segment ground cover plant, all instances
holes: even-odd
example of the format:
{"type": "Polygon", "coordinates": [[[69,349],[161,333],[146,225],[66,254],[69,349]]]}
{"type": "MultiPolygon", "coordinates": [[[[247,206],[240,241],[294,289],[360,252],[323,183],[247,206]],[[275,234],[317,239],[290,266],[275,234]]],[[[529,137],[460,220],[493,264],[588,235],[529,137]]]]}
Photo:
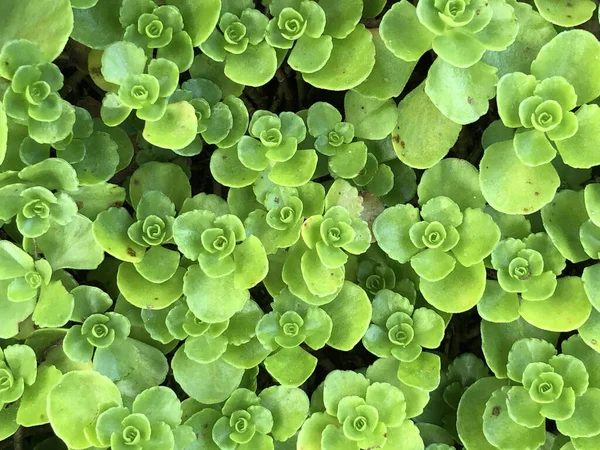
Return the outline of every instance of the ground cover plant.
{"type": "Polygon", "coordinates": [[[40,450],[599,450],[600,444],[600,18],[595,0],[5,0],[0,3],[0,449],[40,450]]]}

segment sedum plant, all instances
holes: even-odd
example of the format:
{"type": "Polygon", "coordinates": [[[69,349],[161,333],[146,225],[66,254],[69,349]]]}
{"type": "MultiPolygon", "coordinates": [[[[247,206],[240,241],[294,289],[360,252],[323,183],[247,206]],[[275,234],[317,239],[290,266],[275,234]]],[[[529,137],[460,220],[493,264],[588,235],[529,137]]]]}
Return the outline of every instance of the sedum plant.
{"type": "Polygon", "coordinates": [[[492,252],[491,259],[492,265],[497,271],[497,278],[502,289],[508,292],[516,292],[521,294],[523,299],[532,301],[543,300],[554,294],[557,284],[556,276],[561,273],[565,266],[565,260],[556,248],[547,234],[543,233],[531,234],[523,240],[511,238],[501,241],[492,252]]]}
{"type": "Polygon", "coordinates": [[[409,300],[401,295],[388,290],[383,290],[378,292],[373,301],[373,312],[372,323],[363,338],[363,344],[367,350],[379,357],[384,357],[392,356],[400,361],[411,362],[418,358],[424,347],[432,349],[439,347],[444,335],[445,325],[443,318],[432,310],[425,308],[414,309],[409,300]]]}
{"type": "Polygon", "coordinates": [[[600,448],[600,355],[600,53],[597,0],[3,0],[0,9],[0,449],[243,450],[595,450],[600,448]]]}
{"type": "Polygon", "coordinates": [[[375,446],[385,448],[387,441],[401,435],[401,429],[405,416],[405,400],[402,391],[396,387],[387,383],[371,382],[361,374],[343,371],[334,371],[329,374],[323,384],[322,405],[313,412],[300,431],[298,439],[298,445],[311,449],[326,449],[344,446],[348,448],[365,449],[375,446]]]}

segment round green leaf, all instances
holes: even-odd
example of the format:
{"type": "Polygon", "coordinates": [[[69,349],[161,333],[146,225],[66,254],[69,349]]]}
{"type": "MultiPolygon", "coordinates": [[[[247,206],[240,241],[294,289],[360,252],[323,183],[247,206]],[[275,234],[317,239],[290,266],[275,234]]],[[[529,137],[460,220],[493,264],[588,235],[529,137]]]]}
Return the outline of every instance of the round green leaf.
{"type": "Polygon", "coordinates": [[[424,298],[433,306],[442,311],[450,313],[457,313],[466,311],[476,305],[478,301],[482,298],[485,288],[486,278],[486,271],[483,263],[479,263],[466,267],[457,262],[452,272],[440,281],[429,281],[422,279],[420,284],[420,288],[424,298]]]}
{"type": "Polygon", "coordinates": [[[84,449],[93,445],[88,439],[84,430],[94,422],[99,414],[110,407],[122,405],[121,395],[118,389],[110,379],[94,371],[74,371],[64,374],[49,392],[47,403],[47,413],[54,433],[71,448],[84,449]]]}
{"type": "Polygon", "coordinates": [[[425,169],[433,166],[444,157],[455,143],[461,130],[462,126],[450,120],[437,109],[425,93],[423,83],[405,97],[398,105],[398,112],[397,125],[392,134],[392,141],[394,149],[399,159],[409,167],[425,169]]]}
{"type": "Polygon", "coordinates": [[[135,263],[140,262],[144,256],[145,248],[134,242],[129,237],[127,231],[134,222],[134,220],[125,208],[111,208],[100,213],[93,224],[92,230],[94,238],[99,245],[109,254],[123,261],[135,263]]]}
{"type": "Polygon", "coordinates": [[[582,279],[584,286],[584,288],[592,305],[593,305],[596,310],[600,311],[600,264],[596,264],[585,268],[582,275],[582,279]]]}
{"type": "Polygon", "coordinates": [[[594,35],[584,30],[569,30],[559,34],[542,48],[531,66],[531,73],[540,80],[554,76],[562,76],[574,87],[577,94],[577,101],[579,105],[586,103],[600,96],[600,43],[594,35]],[[571,50],[577,48],[576,52],[571,50]]]}
{"type": "Polygon", "coordinates": [[[144,390],[158,385],[164,382],[168,371],[168,363],[162,352],[153,346],[133,339],[129,338],[116,345],[97,349],[93,361],[93,370],[106,376],[118,387],[126,404],[130,404],[136,396],[144,390]]]}
{"type": "Polygon", "coordinates": [[[228,78],[236,83],[255,87],[264,85],[273,78],[277,69],[277,55],[275,49],[269,46],[265,40],[257,45],[248,45],[248,48],[242,54],[229,54],[226,60],[224,71],[228,78]]]}
{"type": "Polygon", "coordinates": [[[73,27],[73,14],[69,0],[24,0],[17,3],[11,2],[3,2],[0,6],[0,48],[8,41],[16,39],[25,39],[35,42],[43,52],[43,62],[50,62],[56,59],[64,49],[73,27]]]}
{"type": "Polygon", "coordinates": [[[552,200],[560,183],[560,179],[554,167],[549,163],[534,167],[530,167],[523,164],[516,155],[512,141],[504,141],[492,145],[486,149],[480,164],[481,171],[480,176],[481,189],[485,198],[492,207],[498,211],[508,214],[523,214],[527,215],[537,211],[552,200]]]}
{"type": "Polygon", "coordinates": [[[498,81],[497,69],[482,62],[478,62],[467,68],[459,68],[451,65],[438,57],[431,66],[425,85],[425,92],[437,108],[447,117],[456,123],[465,125],[476,121],[489,110],[489,100],[495,96],[495,86],[498,81]]]}
{"type": "Polygon", "coordinates": [[[189,180],[181,167],[175,164],[152,161],[142,165],[137,169],[131,177],[129,184],[129,195],[132,205],[136,208],[142,196],[146,191],[157,190],[165,194],[175,204],[176,210],[180,210],[185,200],[191,196],[191,188],[189,180]]]}
{"type": "Polygon", "coordinates": [[[309,401],[307,395],[300,389],[287,388],[282,386],[272,386],[262,391],[259,395],[261,401],[261,405],[271,411],[273,418],[273,428],[271,431],[272,437],[278,441],[286,441],[293,436],[303,423],[308,415],[309,405],[309,401]]]}
{"type": "Polygon", "coordinates": [[[345,121],[354,124],[355,137],[365,139],[376,140],[385,138],[391,133],[397,122],[396,105],[393,100],[379,100],[363,96],[355,91],[347,91],[344,101],[345,121]]]}
{"type": "Polygon", "coordinates": [[[143,132],[144,138],[150,143],[162,148],[177,150],[182,149],[192,143],[198,132],[197,128],[198,124],[194,107],[189,103],[184,101],[169,104],[165,113],[159,120],[151,122],[146,121],[143,132]]]}
{"type": "Polygon", "coordinates": [[[467,208],[481,208],[485,207],[485,200],[481,192],[479,184],[479,174],[477,168],[465,160],[454,158],[445,158],[424,172],[418,186],[419,205],[423,205],[433,198],[440,196],[445,196],[452,200],[463,210],[467,208]]]}
{"type": "Polygon", "coordinates": [[[272,355],[267,357],[264,362],[265,367],[272,377],[283,386],[288,387],[297,387],[303,384],[312,374],[317,364],[317,358],[306,351],[299,347],[284,348],[272,355]]]}
{"type": "Polygon", "coordinates": [[[102,74],[107,82],[120,85],[128,75],[137,75],[143,73],[146,65],[147,57],[143,49],[130,42],[120,41],[112,44],[106,48],[102,55],[102,64],[101,68],[102,74]]]}
{"type": "Polygon", "coordinates": [[[510,73],[515,72],[529,73],[530,66],[541,48],[556,36],[557,32],[552,24],[546,21],[538,12],[533,9],[531,5],[523,2],[515,2],[510,4],[514,9],[517,20],[519,24],[519,30],[514,43],[505,50],[499,52],[489,51],[483,55],[482,61],[487,64],[498,68],[498,78],[510,73]]]}
{"type": "Polygon", "coordinates": [[[461,397],[457,413],[457,428],[459,437],[467,449],[480,450],[496,450],[497,448],[489,443],[483,432],[483,423],[487,400],[494,392],[505,385],[504,381],[491,377],[486,377],[478,380],[468,388],[461,397]]]}
{"type": "Polygon", "coordinates": [[[202,364],[189,359],[185,353],[183,347],[180,347],[173,358],[171,364],[174,376],[176,381],[189,396],[202,403],[207,404],[212,404],[222,402],[228,399],[231,394],[240,384],[244,371],[233,366],[220,359],[208,364],[202,364]],[[206,382],[210,379],[210,383],[206,382]]]}
{"type": "Polygon", "coordinates": [[[394,4],[390,10],[386,12],[381,22],[379,30],[387,48],[398,58],[407,61],[417,61],[424,53],[430,49],[434,36],[420,21],[417,15],[416,8],[407,0],[403,0],[394,4]]]}
{"type": "Polygon", "coordinates": [[[158,309],[162,309],[167,307],[178,299],[183,294],[184,278],[186,271],[183,267],[179,267],[173,276],[166,281],[161,283],[153,283],[140,275],[133,264],[129,263],[122,263],[119,267],[117,278],[117,284],[121,293],[128,302],[139,308],[158,309]]]}
{"type": "Polygon", "coordinates": [[[362,288],[348,281],[345,281],[341,290],[334,300],[320,307],[331,317],[333,325],[331,336],[327,343],[330,346],[339,350],[348,351],[352,349],[360,340],[365,333],[371,320],[371,304],[369,298],[362,288]]]}
{"type": "Polygon", "coordinates": [[[507,365],[509,352],[515,342],[524,338],[538,338],[549,342],[553,345],[556,345],[558,338],[558,333],[542,330],[530,324],[522,318],[520,318],[512,322],[506,323],[494,323],[484,320],[481,325],[482,349],[487,363],[490,368],[498,378],[507,378],[507,365]]]}
{"type": "Polygon", "coordinates": [[[161,246],[154,246],[147,251],[140,262],[134,263],[134,265],[139,274],[143,276],[147,280],[153,283],[163,283],[170,279],[176,272],[179,266],[181,256],[179,252],[165,248],[161,246]]]}
{"type": "Polygon", "coordinates": [[[184,279],[183,292],[186,296],[188,306],[195,316],[204,321],[210,323],[222,322],[227,320],[243,308],[250,295],[247,289],[240,289],[235,287],[234,278],[234,274],[232,273],[223,277],[215,278],[208,277],[202,270],[199,265],[193,265],[188,270],[184,279]]]}
{"type": "Polygon", "coordinates": [[[505,323],[514,321],[520,317],[519,308],[519,299],[517,294],[504,291],[496,280],[486,280],[486,287],[482,298],[477,304],[477,310],[479,315],[485,320],[496,323],[505,323]]]}
{"type": "Polygon", "coordinates": [[[59,225],[55,223],[51,226],[47,233],[35,239],[38,251],[42,252],[54,270],[64,268],[86,270],[93,270],[97,268],[104,259],[104,252],[101,246],[95,241],[92,230],[93,223],[87,217],[77,214],[73,218],[67,225],[59,225]]]}
{"type": "Polygon", "coordinates": [[[390,98],[399,96],[406,85],[417,62],[408,62],[397,57],[387,48],[379,34],[375,29],[368,29],[372,34],[376,52],[375,64],[370,74],[365,81],[354,88],[355,91],[365,96],[376,98],[380,100],[385,100],[390,98]]]}
{"type": "Polygon", "coordinates": [[[340,91],[354,88],[364,81],[369,75],[375,64],[375,48],[372,35],[361,23],[345,39],[334,39],[331,55],[325,66],[315,72],[302,74],[305,81],[318,88],[336,91],[340,91]]]}
{"type": "Polygon", "coordinates": [[[575,330],[584,324],[590,315],[592,307],[584,289],[584,285],[580,277],[563,277],[558,279],[558,283],[554,294],[545,300],[539,301],[523,301],[520,308],[520,313],[523,318],[536,327],[550,331],[563,332],[575,330]]]}
{"type": "Polygon", "coordinates": [[[557,420],[556,424],[559,431],[564,434],[574,438],[583,437],[591,437],[600,433],[600,411],[597,406],[600,401],[600,389],[596,388],[590,388],[582,395],[575,400],[575,412],[569,419],[563,420],[557,420]]]}
{"type": "Polygon", "coordinates": [[[95,49],[102,49],[112,43],[122,39],[124,31],[119,21],[119,10],[123,0],[103,0],[97,2],[96,5],[90,8],[73,10],[74,20],[74,27],[70,37],[86,46],[95,49]]]}
{"type": "Polygon", "coordinates": [[[183,19],[185,26],[185,30],[191,38],[193,46],[197,47],[207,39],[214,29],[218,22],[221,10],[221,0],[207,0],[200,2],[193,0],[169,0],[168,4],[177,7],[183,19]]]}
{"type": "Polygon", "coordinates": [[[545,206],[542,210],[542,220],[546,231],[561,254],[567,259],[573,262],[580,262],[589,259],[580,241],[579,229],[589,219],[586,211],[583,191],[564,190],[557,193],[552,202],[545,206]]]}
{"type": "Polygon", "coordinates": [[[575,135],[567,139],[556,141],[556,146],[565,164],[575,168],[590,168],[594,166],[600,165],[600,158],[597,149],[600,144],[600,108],[597,104],[582,105],[577,112],[576,116],[578,123],[578,129],[575,135]]]}
{"type": "Polygon", "coordinates": [[[324,10],[326,18],[326,22],[324,34],[329,35],[337,39],[342,39],[349,35],[354,30],[362,15],[363,9],[363,1],[359,0],[347,0],[343,3],[336,0],[321,0],[318,5],[324,10]]]}
{"type": "Polygon", "coordinates": [[[597,5],[592,0],[535,0],[536,6],[542,17],[550,22],[563,27],[571,27],[582,24],[590,19],[597,5]]]}
{"type": "Polygon", "coordinates": [[[436,389],[440,383],[441,361],[440,357],[432,353],[422,352],[413,362],[400,362],[397,374],[399,380],[409,386],[424,390],[430,392],[436,389]]]}
{"type": "Polygon", "coordinates": [[[483,416],[483,433],[488,441],[498,448],[527,448],[536,449],[544,443],[546,438],[545,426],[543,424],[534,428],[528,428],[518,424],[512,420],[508,412],[507,401],[507,397],[508,387],[495,391],[487,402],[483,416]]]}
{"type": "Polygon", "coordinates": [[[46,406],[48,394],[50,390],[58,381],[63,374],[54,366],[41,366],[39,370],[34,384],[26,387],[20,402],[16,419],[18,424],[28,427],[42,425],[48,422],[48,417],[46,411],[46,406]]]}

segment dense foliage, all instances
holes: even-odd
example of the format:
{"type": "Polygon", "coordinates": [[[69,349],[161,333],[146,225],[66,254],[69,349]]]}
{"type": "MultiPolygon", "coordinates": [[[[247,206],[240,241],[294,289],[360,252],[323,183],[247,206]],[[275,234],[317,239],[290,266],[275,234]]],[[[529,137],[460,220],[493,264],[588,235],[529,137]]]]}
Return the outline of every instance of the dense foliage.
{"type": "Polygon", "coordinates": [[[600,22],[595,0],[5,0],[0,5],[0,449],[234,450],[598,450],[600,442],[600,22]]]}

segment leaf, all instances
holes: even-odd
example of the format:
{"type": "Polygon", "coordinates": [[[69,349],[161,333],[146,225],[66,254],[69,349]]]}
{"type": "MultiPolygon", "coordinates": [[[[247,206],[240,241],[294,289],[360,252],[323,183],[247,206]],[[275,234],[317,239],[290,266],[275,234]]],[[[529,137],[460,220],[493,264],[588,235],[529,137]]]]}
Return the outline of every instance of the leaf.
{"type": "Polygon", "coordinates": [[[497,69],[482,62],[478,62],[467,68],[460,68],[453,66],[438,57],[431,66],[425,85],[425,92],[437,108],[449,119],[459,124],[465,125],[475,122],[489,110],[489,100],[495,96],[495,86],[498,81],[497,69]]]}
{"type": "Polygon", "coordinates": [[[481,325],[482,349],[487,363],[490,368],[498,378],[507,378],[507,371],[506,367],[508,360],[509,351],[514,343],[523,338],[535,338],[547,341],[553,345],[556,345],[558,338],[558,333],[538,329],[521,318],[509,323],[492,323],[484,320],[481,325]]]}
{"type": "Polygon", "coordinates": [[[457,313],[466,311],[476,305],[478,301],[482,298],[485,288],[486,276],[485,266],[482,262],[466,267],[457,262],[452,272],[440,281],[429,281],[422,279],[420,284],[420,288],[424,298],[433,306],[442,311],[450,313],[457,313]]]}
{"type": "Polygon", "coordinates": [[[73,27],[73,14],[70,2],[66,0],[25,0],[19,3],[5,2],[0,6],[0,48],[8,41],[16,39],[27,39],[36,43],[43,52],[43,62],[50,62],[56,59],[64,49],[73,27]]]}
{"type": "Polygon", "coordinates": [[[380,26],[380,34],[387,48],[397,57],[406,61],[417,61],[424,53],[430,49],[435,35],[428,30],[420,21],[417,15],[416,8],[407,0],[403,0],[393,5],[391,9],[387,11],[382,20],[380,26]]]}
{"type": "Polygon", "coordinates": [[[166,281],[161,283],[154,283],[149,281],[139,274],[134,265],[130,263],[124,262],[119,267],[117,278],[117,284],[121,293],[128,302],[139,308],[158,309],[164,309],[176,301],[183,294],[184,286],[184,277],[187,271],[183,267],[179,267],[173,276],[166,281]]]}
{"type": "Polygon", "coordinates": [[[5,280],[11,280],[15,278],[23,277],[28,272],[34,269],[34,263],[33,258],[16,245],[9,241],[1,240],[0,243],[0,266],[1,272],[0,279],[5,280]]]}
{"type": "Polygon", "coordinates": [[[564,162],[569,166],[577,168],[591,168],[589,167],[600,165],[600,158],[596,150],[600,144],[599,139],[600,128],[598,124],[600,117],[600,106],[593,104],[580,106],[576,114],[578,124],[578,129],[575,135],[564,140],[556,141],[556,146],[564,162]]]}
{"type": "Polygon", "coordinates": [[[19,178],[26,181],[45,187],[50,190],[76,190],[79,184],[75,170],[64,160],[57,158],[50,158],[25,168],[19,172],[19,178]]]}
{"type": "Polygon", "coordinates": [[[560,179],[553,166],[549,163],[534,167],[525,166],[517,157],[511,141],[504,141],[492,145],[486,149],[480,164],[480,179],[481,189],[485,198],[492,207],[498,211],[508,214],[530,214],[539,210],[545,205],[552,201],[560,184],[560,179]]]}
{"type": "Polygon", "coordinates": [[[191,190],[190,181],[181,167],[175,164],[163,162],[151,161],[140,166],[131,177],[129,185],[129,195],[132,205],[136,208],[142,196],[146,191],[157,190],[168,196],[175,205],[177,211],[180,210],[185,200],[191,197],[191,190]]]}
{"type": "Polygon", "coordinates": [[[162,386],[157,386],[146,390],[141,393],[135,398],[132,408],[132,413],[140,413],[145,415],[149,419],[151,423],[160,422],[164,422],[174,429],[180,424],[182,415],[181,404],[175,393],[170,388],[162,386]]]}
{"type": "Polygon", "coordinates": [[[418,186],[418,194],[419,204],[423,205],[433,198],[440,196],[444,196],[449,198],[459,206],[461,210],[468,208],[485,208],[485,200],[482,194],[479,184],[479,174],[477,168],[465,160],[454,158],[445,158],[425,171],[418,186]]]}
{"type": "Polygon", "coordinates": [[[451,147],[455,144],[462,127],[449,119],[439,111],[424,92],[424,84],[421,84],[406,96],[398,105],[398,112],[397,125],[392,134],[392,141],[394,149],[399,159],[410,167],[422,169],[432,167],[446,155],[451,147]]]}
{"type": "Polygon", "coordinates": [[[0,165],[2,164],[5,158],[6,153],[7,149],[8,137],[8,130],[7,117],[5,113],[4,108],[0,101],[0,165]]]}
{"type": "Polygon", "coordinates": [[[401,362],[398,368],[397,374],[400,381],[412,387],[418,388],[429,392],[435,390],[440,382],[441,361],[439,356],[432,353],[422,352],[413,362],[401,362]]]}
{"type": "Polygon", "coordinates": [[[379,100],[363,96],[353,91],[348,91],[345,96],[344,101],[344,108],[346,120],[354,125],[355,135],[358,138],[374,140],[386,138],[392,131],[396,125],[397,118],[395,101],[391,100],[379,100]]]}
{"type": "Polygon", "coordinates": [[[119,21],[119,10],[123,0],[103,0],[97,2],[93,7],[84,9],[73,9],[74,25],[71,37],[78,42],[88,47],[95,49],[102,49],[114,42],[122,40],[124,31],[119,21]]]}
{"type": "Polygon", "coordinates": [[[530,323],[538,328],[558,332],[575,330],[584,324],[592,312],[592,307],[584,289],[584,285],[579,277],[562,277],[557,280],[558,282],[556,289],[553,295],[546,299],[541,301],[523,301],[520,308],[520,313],[522,317],[530,323]]]}
{"type": "Polygon", "coordinates": [[[79,186],[76,190],[67,192],[71,198],[75,201],[78,207],[79,213],[94,221],[100,213],[112,207],[118,206],[124,203],[126,195],[125,189],[117,185],[106,183],[99,183],[89,186],[79,186]]]}
{"type": "Polygon", "coordinates": [[[277,55],[275,49],[268,45],[266,41],[263,41],[257,45],[249,45],[245,52],[239,55],[233,54],[229,54],[226,60],[225,67],[225,74],[228,78],[236,83],[255,87],[262,86],[272,79],[277,69],[277,55]]]}
{"type": "Polygon", "coordinates": [[[184,278],[183,292],[187,299],[188,306],[195,316],[201,320],[210,323],[222,322],[229,319],[237,312],[243,308],[250,295],[247,289],[239,289],[235,287],[234,278],[233,273],[224,277],[218,278],[210,278],[203,272],[199,265],[193,265],[188,270],[184,278]]]}
{"type": "Polygon", "coordinates": [[[71,317],[74,306],[74,298],[72,294],[68,293],[61,281],[52,281],[47,285],[42,287],[36,307],[32,317],[33,321],[40,327],[60,327],[65,325],[71,317]]]}
{"type": "Polygon", "coordinates": [[[543,424],[533,428],[529,428],[518,424],[512,420],[508,412],[507,401],[507,395],[508,387],[494,392],[486,404],[485,410],[483,414],[483,432],[487,440],[493,445],[499,448],[537,448],[545,442],[546,436],[545,427],[543,424]]]}
{"type": "Polygon", "coordinates": [[[272,377],[285,387],[297,387],[304,383],[312,374],[317,364],[317,358],[306,351],[299,347],[283,348],[265,359],[264,363],[267,370],[272,377]]]}
{"type": "Polygon", "coordinates": [[[120,391],[126,403],[130,404],[136,396],[146,389],[156,386],[164,382],[168,371],[168,363],[161,351],[149,345],[131,338],[128,338],[117,345],[96,349],[93,362],[94,371],[108,377],[120,391]]]}
{"type": "Polygon", "coordinates": [[[399,96],[406,85],[415,67],[416,62],[408,62],[399,58],[387,48],[379,33],[374,29],[368,29],[372,34],[376,52],[376,59],[374,67],[368,77],[360,84],[353,89],[362,95],[383,100],[399,96]]]}
{"type": "Polygon", "coordinates": [[[80,185],[93,185],[108,181],[116,173],[119,162],[118,146],[116,142],[112,140],[111,135],[105,132],[95,131],[92,135],[85,140],[85,156],[81,162],[73,163],[72,167],[76,170],[80,185]]]}
{"type": "Polygon", "coordinates": [[[248,236],[245,240],[234,249],[233,256],[235,265],[234,280],[234,285],[236,289],[249,289],[255,286],[264,279],[268,272],[268,262],[265,250],[260,240],[255,236],[248,236]]]}
{"type": "Polygon", "coordinates": [[[134,220],[125,208],[111,208],[100,213],[93,223],[92,230],[95,241],[109,254],[123,261],[136,263],[143,259],[145,252],[145,248],[131,240],[128,235],[127,230],[134,224],[134,220]]]}
{"type": "Polygon", "coordinates": [[[214,29],[218,22],[221,8],[221,0],[209,0],[198,2],[191,0],[169,0],[169,4],[178,8],[183,18],[185,25],[185,30],[191,37],[193,46],[196,47],[203,43],[214,29]]]}
{"type": "Polygon", "coordinates": [[[150,143],[159,147],[175,150],[182,149],[191,144],[196,137],[198,125],[194,107],[189,103],[184,101],[174,103],[170,103],[167,107],[165,114],[158,121],[146,121],[143,132],[144,138],[150,143]]]}
{"type": "Polygon", "coordinates": [[[536,6],[542,17],[550,22],[563,27],[571,27],[582,24],[590,19],[596,7],[595,2],[588,0],[574,0],[576,1],[564,0],[553,1],[545,0],[535,0],[536,6]]]}
{"type": "Polygon", "coordinates": [[[600,389],[596,388],[590,388],[582,395],[575,400],[575,412],[569,419],[556,421],[557,428],[562,433],[574,438],[583,437],[591,437],[600,433],[600,413],[598,410],[597,405],[600,400],[600,389]]]}
{"type": "Polygon", "coordinates": [[[198,363],[188,358],[185,353],[183,347],[179,347],[172,360],[171,365],[175,379],[187,395],[204,404],[212,404],[222,402],[228,399],[231,394],[239,385],[245,370],[236,368],[220,359],[208,364],[204,364],[198,363]]]}
{"type": "Polygon", "coordinates": [[[520,317],[519,308],[519,299],[517,294],[504,291],[496,280],[486,280],[486,287],[482,298],[477,304],[477,310],[479,315],[486,321],[497,323],[505,323],[514,321],[520,317]]]}
{"type": "Polygon", "coordinates": [[[538,54],[540,49],[555,37],[557,33],[553,25],[542,18],[538,12],[534,10],[530,4],[519,2],[510,4],[514,9],[517,20],[519,24],[519,30],[513,45],[502,51],[488,51],[482,56],[482,61],[487,64],[498,68],[498,76],[501,77],[509,73],[517,72],[528,73],[530,68],[531,64],[538,54]]]}
{"type": "Polygon", "coordinates": [[[392,259],[402,263],[408,262],[418,251],[410,239],[409,230],[412,226],[420,221],[419,210],[411,205],[397,205],[383,211],[375,220],[373,224],[373,233],[381,249],[392,259]]]}
{"type": "Polygon", "coordinates": [[[349,35],[356,27],[362,15],[363,2],[359,0],[348,0],[343,4],[335,0],[321,0],[319,4],[325,13],[326,19],[324,34],[329,35],[337,39],[342,39],[349,35]]]}
{"type": "Polygon", "coordinates": [[[305,81],[318,88],[336,91],[340,91],[354,88],[364,81],[369,75],[375,64],[375,49],[372,36],[363,25],[359,24],[345,39],[334,39],[331,55],[326,64],[316,72],[302,74],[305,81]]]}
{"type": "Polygon", "coordinates": [[[97,268],[104,259],[104,251],[95,241],[92,231],[92,223],[87,217],[77,214],[73,218],[67,225],[60,225],[53,223],[47,233],[35,239],[39,251],[43,254],[55,271],[62,268],[85,270],[93,270],[97,268]]]}
{"type": "Polygon", "coordinates": [[[600,264],[596,264],[591,266],[584,268],[582,276],[583,285],[589,299],[591,303],[596,310],[600,311],[600,264]]]}
{"type": "Polygon", "coordinates": [[[585,206],[584,195],[583,191],[562,190],[556,194],[552,202],[545,206],[542,210],[542,221],[546,231],[561,254],[570,261],[575,262],[585,261],[589,258],[582,245],[580,239],[579,229],[588,219],[587,212],[585,206]]]}
{"type": "Polygon", "coordinates": [[[103,313],[111,307],[113,302],[109,295],[99,288],[92,286],[86,286],[82,285],[74,288],[70,292],[74,299],[74,305],[71,317],[71,320],[82,323],[88,317],[93,314],[103,313]]]}
{"type": "Polygon", "coordinates": [[[583,30],[570,30],[559,34],[541,49],[537,57],[531,65],[531,73],[539,79],[549,78],[553,76],[560,76],[564,78],[574,87],[577,94],[577,104],[580,105],[591,101],[600,95],[600,80],[598,76],[600,72],[600,42],[590,33],[583,30]],[[575,41],[577,44],[578,52],[570,51],[575,41]]]}
{"type": "Polygon", "coordinates": [[[14,302],[8,299],[7,294],[7,290],[12,280],[2,280],[0,283],[0,309],[3,313],[3,318],[0,322],[0,339],[9,339],[17,335],[19,331],[19,324],[29,317],[33,311],[36,303],[36,298],[21,302],[14,302]]]}
{"type": "Polygon", "coordinates": [[[273,428],[270,433],[276,441],[286,441],[292,437],[298,430],[304,422],[308,415],[309,409],[309,403],[307,395],[300,389],[289,388],[281,386],[271,386],[261,391],[259,395],[261,401],[261,405],[271,411],[273,418],[273,428]]]}
{"type": "Polygon", "coordinates": [[[371,306],[369,298],[362,288],[348,281],[345,281],[341,290],[337,296],[330,302],[320,307],[330,316],[333,326],[331,336],[327,343],[330,346],[338,350],[349,351],[357,344],[365,333],[371,320],[371,306]]]}
{"type": "Polygon", "coordinates": [[[42,425],[48,422],[48,417],[46,411],[47,398],[50,390],[58,381],[62,374],[55,366],[43,366],[40,367],[34,384],[26,387],[20,402],[16,419],[18,424],[27,427],[42,425]]]}
{"type": "Polygon", "coordinates": [[[491,216],[487,214],[480,209],[468,208],[463,211],[463,221],[457,228],[460,238],[456,246],[452,249],[452,253],[462,265],[468,267],[478,263],[490,255],[501,237],[501,232],[491,216]]]}
{"type": "Polygon", "coordinates": [[[99,414],[109,407],[122,405],[121,395],[118,389],[110,379],[94,371],[88,370],[74,370],[63,375],[49,392],[47,403],[47,413],[54,433],[67,445],[73,448],[86,448],[92,445],[83,430],[93,423],[99,414]]]}

